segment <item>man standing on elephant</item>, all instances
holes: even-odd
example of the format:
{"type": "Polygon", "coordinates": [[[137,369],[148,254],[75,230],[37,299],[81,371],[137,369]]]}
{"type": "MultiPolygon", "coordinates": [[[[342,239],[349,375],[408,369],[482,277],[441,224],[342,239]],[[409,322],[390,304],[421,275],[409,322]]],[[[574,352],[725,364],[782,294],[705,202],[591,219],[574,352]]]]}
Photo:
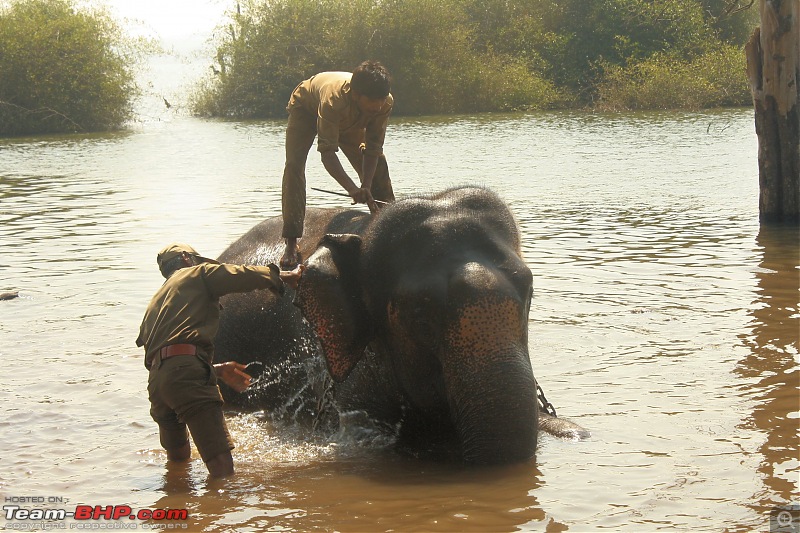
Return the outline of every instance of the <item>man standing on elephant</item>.
{"type": "Polygon", "coordinates": [[[151,417],[158,423],[160,440],[169,460],[184,461],[189,458],[191,450],[187,432],[187,427],[211,476],[220,477],[232,474],[234,470],[231,452],[234,446],[222,412],[222,399],[217,383],[217,377],[239,393],[250,386],[251,377],[243,372],[245,366],[234,361],[213,365],[214,341],[219,325],[219,298],[226,294],[266,288],[277,294],[283,294],[285,280],[293,284],[300,277],[302,266],[291,272],[279,272],[277,267],[225,265],[201,256],[190,245],[172,244],[161,250],[156,257],[159,268],[166,281],[153,297],[145,313],[136,345],[145,348],[145,367],[149,369],[148,390],[151,417]]]}
{"type": "Polygon", "coordinates": [[[394,196],[383,148],[388,121],[393,105],[393,98],[390,92],[391,77],[383,65],[376,61],[364,61],[352,72],[322,72],[300,83],[292,93],[287,109],[289,116],[286,135],[286,160],[282,185],[283,236],[286,246],[280,264],[282,269],[289,270],[302,260],[297,245],[298,238],[302,237],[306,202],[305,166],[309,151],[316,136],[322,162],[328,173],[343,187],[356,203],[366,203],[373,213],[378,210],[376,200],[391,202],[394,196]],[[337,155],[340,147],[361,179],[357,186],[344,169],[337,155]]]}

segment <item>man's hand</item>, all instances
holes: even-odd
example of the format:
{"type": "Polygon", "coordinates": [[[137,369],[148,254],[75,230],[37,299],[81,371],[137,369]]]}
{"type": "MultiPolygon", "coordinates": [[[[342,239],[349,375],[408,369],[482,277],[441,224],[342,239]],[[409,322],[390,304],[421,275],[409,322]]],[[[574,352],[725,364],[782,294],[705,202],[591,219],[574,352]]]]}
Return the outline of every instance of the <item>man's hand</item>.
{"type": "Polygon", "coordinates": [[[240,393],[245,391],[251,385],[252,377],[244,372],[245,366],[236,362],[231,361],[213,365],[216,376],[235,391],[240,393]]]}
{"type": "Polygon", "coordinates": [[[362,203],[366,204],[369,208],[371,213],[376,213],[378,210],[378,206],[373,197],[369,188],[362,187],[354,190],[349,194],[353,199],[354,203],[362,203]]]}

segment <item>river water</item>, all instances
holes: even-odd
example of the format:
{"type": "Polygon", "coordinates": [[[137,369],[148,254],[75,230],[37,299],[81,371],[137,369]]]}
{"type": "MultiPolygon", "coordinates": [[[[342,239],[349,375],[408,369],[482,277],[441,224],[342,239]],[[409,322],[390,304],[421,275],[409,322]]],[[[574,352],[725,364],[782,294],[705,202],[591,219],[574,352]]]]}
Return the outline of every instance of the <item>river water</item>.
{"type": "MultiPolygon", "coordinates": [[[[398,197],[464,184],[491,186],[509,203],[522,228],[525,258],[535,277],[529,339],[533,370],[560,414],[591,430],[592,438],[578,443],[542,436],[535,463],[476,470],[395,456],[388,442],[341,435],[331,441],[308,440],[288,428],[272,428],[256,414],[229,414],[237,476],[211,481],[196,454],[187,466],[168,468],[148,411],[142,353],[133,345],[146,304],[161,282],[154,253],[170,241],[185,241],[212,257],[261,219],[279,214],[284,121],[226,122],[198,120],[164,112],[123,133],[0,140],[0,290],[20,290],[21,298],[0,302],[0,430],[0,493],[5,505],[44,509],[127,505],[134,509],[187,509],[188,520],[165,523],[191,531],[768,531],[775,508],[800,502],[798,490],[798,284],[798,231],[758,227],[757,146],[751,109],[695,113],[608,114],[550,113],[393,119],[385,147],[398,197]]],[[[336,188],[312,151],[308,172],[309,187],[336,188]]],[[[146,529],[166,524],[144,520],[98,521],[89,526],[146,529]]],[[[310,190],[309,205],[342,206],[342,199],[310,190]]],[[[12,518],[4,511],[5,528],[43,527],[42,521],[12,518]]],[[[44,527],[87,525],[87,521],[55,520],[44,527]]]]}

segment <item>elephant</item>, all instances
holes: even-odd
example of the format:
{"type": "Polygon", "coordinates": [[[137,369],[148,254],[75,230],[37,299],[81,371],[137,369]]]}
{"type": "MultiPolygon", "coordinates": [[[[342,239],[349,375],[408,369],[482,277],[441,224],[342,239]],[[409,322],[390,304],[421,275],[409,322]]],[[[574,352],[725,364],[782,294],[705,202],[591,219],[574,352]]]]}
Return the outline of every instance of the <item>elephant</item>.
{"type": "MultiPolygon", "coordinates": [[[[264,370],[254,391],[239,394],[224,389],[225,401],[237,407],[262,409],[275,418],[334,429],[358,415],[395,436],[399,448],[416,454],[447,458],[469,464],[498,464],[525,461],[535,456],[539,428],[562,437],[585,438],[589,433],[571,422],[541,413],[528,348],[528,319],[532,295],[532,274],[522,258],[519,228],[507,205],[491,190],[479,187],[455,187],[433,195],[406,198],[388,205],[373,215],[358,209],[307,209],[303,249],[307,256],[300,284],[280,298],[267,291],[227,295],[221,299],[221,321],[216,340],[216,359],[263,363],[264,370]]],[[[224,263],[263,264],[276,261],[282,251],[281,218],[277,217],[261,222],[227,248],[217,259],[224,263]]]]}

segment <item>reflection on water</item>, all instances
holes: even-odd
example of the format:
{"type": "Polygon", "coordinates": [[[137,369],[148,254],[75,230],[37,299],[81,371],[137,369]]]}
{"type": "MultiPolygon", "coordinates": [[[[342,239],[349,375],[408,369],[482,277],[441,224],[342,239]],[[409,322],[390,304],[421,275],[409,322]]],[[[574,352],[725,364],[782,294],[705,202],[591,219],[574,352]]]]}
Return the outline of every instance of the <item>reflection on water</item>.
{"type": "Polygon", "coordinates": [[[160,508],[188,508],[192,516],[204,517],[195,523],[199,531],[220,531],[234,528],[238,531],[286,530],[291,531],[381,531],[390,530],[447,531],[510,531],[527,527],[540,528],[546,516],[535,499],[538,471],[531,465],[472,470],[408,460],[386,454],[380,457],[381,469],[374,469],[362,461],[344,460],[307,464],[275,463],[267,471],[247,463],[240,468],[235,480],[224,482],[214,481],[199,487],[186,467],[168,471],[164,478],[164,496],[155,504],[160,508]]]}
{"type": "MultiPolygon", "coordinates": [[[[397,457],[384,439],[340,434],[331,441],[315,441],[252,415],[230,415],[238,473],[235,479],[209,482],[198,456],[188,465],[166,465],[144,392],[146,376],[134,341],[145,305],[161,282],[154,253],[169,241],[184,241],[212,257],[261,219],[279,214],[284,122],[234,123],[180,119],[152,123],[125,134],[0,140],[0,290],[21,290],[21,298],[0,303],[0,398],[5,408],[0,414],[0,496],[59,496],[92,505],[127,504],[141,508],[189,508],[192,530],[491,531],[532,530],[767,530],[769,509],[798,500],[798,244],[796,231],[758,230],[756,145],[751,110],[704,113],[604,115],[557,113],[394,119],[386,148],[398,197],[466,183],[489,185],[508,201],[521,224],[524,256],[535,277],[529,339],[534,371],[560,413],[593,431],[589,442],[567,442],[543,436],[535,464],[476,470],[397,457]]],[[[308,164],[308,186],[334,188],[313,151],[308,164]]],[[[309,205],[342,207],[340,198],[309,191],[309,205]]]]}
{"type": "Polygon", "coordinates": [[[797,494],[800,471],[800,458],[798,454],[798,435],[800,431],[800,414],[798,410],[800,383],[798,335],[800,331],[800,237],[796,228],[763,226],[757,240],[761,257],[759,268],[755,274],[758,281],[757,298],[753,301],[751,331],[741,336],[752,351],[738,363],[736,373],[743,378],[747,392],[756,401],[752,414],[744,420],[742,426],[759,430],[764,434],[765,440],[758,450],[762,457],[758,470],[772,497],[758,502],[759,512],[768,512],[769,508],[786,503],[783,499],[773,497],[779,494],[797,494]]]}

